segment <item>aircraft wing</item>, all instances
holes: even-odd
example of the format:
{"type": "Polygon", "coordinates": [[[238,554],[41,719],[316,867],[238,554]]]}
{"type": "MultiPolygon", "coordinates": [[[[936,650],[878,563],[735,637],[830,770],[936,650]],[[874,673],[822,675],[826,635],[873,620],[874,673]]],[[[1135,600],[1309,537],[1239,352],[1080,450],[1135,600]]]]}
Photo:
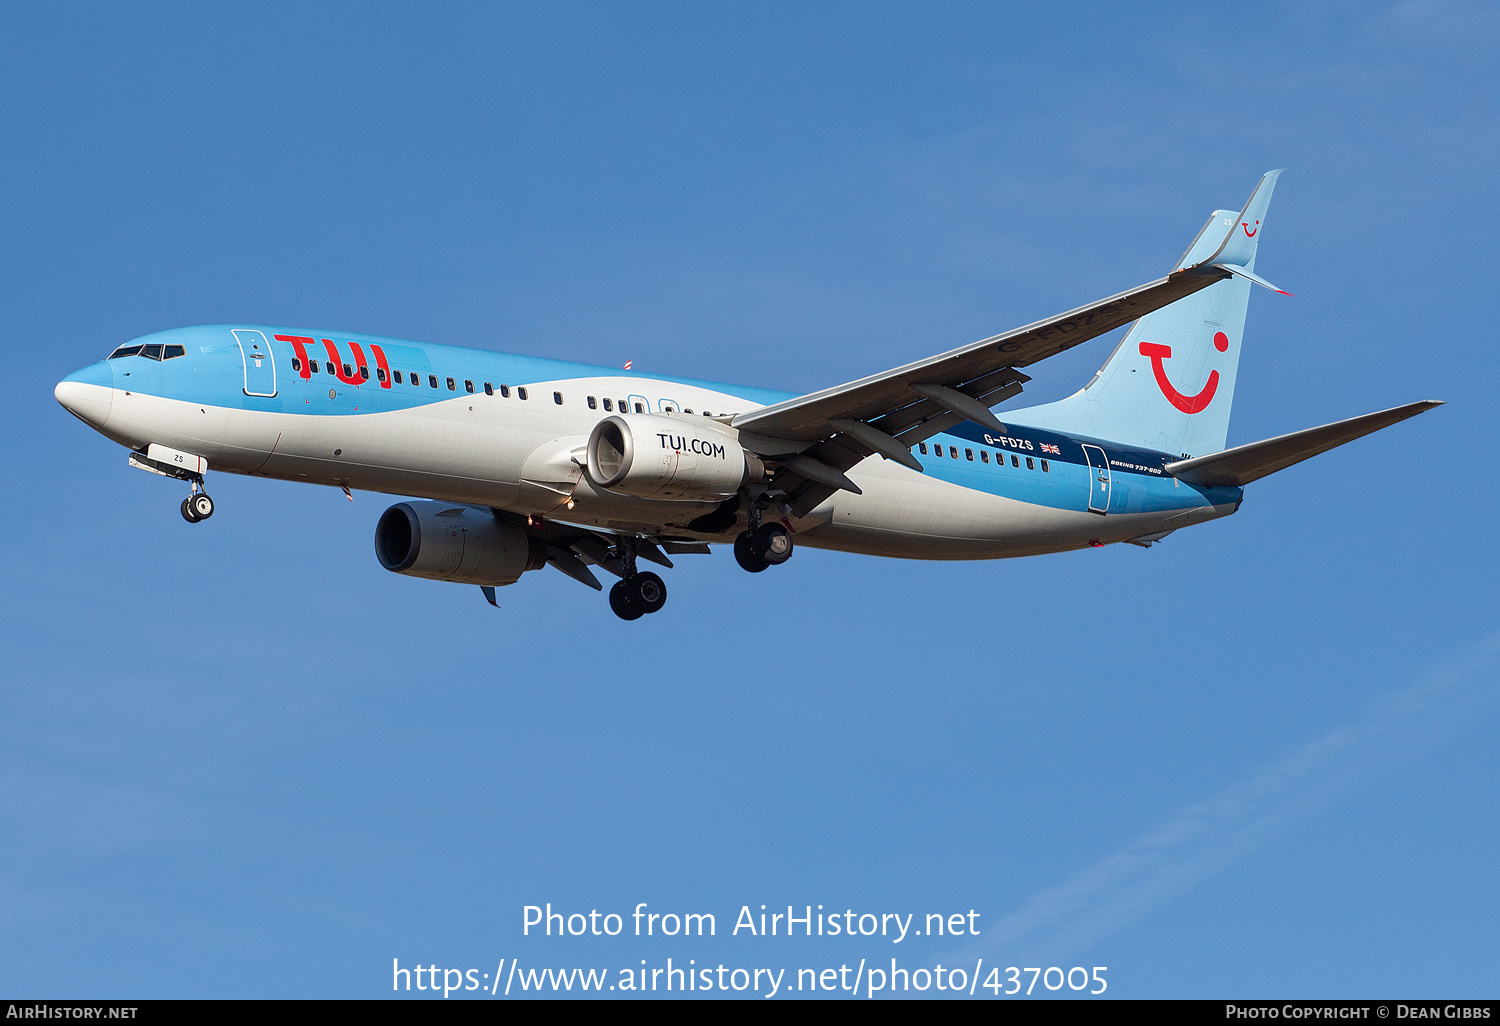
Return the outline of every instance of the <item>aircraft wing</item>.
{"type": "Polygon", "coordinates": [[[1100,301],[925,359],[733,418],[745,447],[770,460],[785,457],[774,478],[796,516],[803,516],[834,491],[852,485],[842,473],[876,452],[919,471],[921,467],[909,451],[913,445],[967,419],[1004,434],[1005,428],[988,409],[1020,392],[1029,377],[1018,370],[1110,331],[1230,276],[1233,272],[1221,266],[1197,265],[1100,301]]]}

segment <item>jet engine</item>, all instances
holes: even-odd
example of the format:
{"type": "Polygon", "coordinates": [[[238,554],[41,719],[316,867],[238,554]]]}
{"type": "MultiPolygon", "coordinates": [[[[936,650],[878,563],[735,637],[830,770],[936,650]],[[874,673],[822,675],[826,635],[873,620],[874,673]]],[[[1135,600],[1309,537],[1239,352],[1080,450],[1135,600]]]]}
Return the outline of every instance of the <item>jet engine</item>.
{"type": "Polygon", "coordinates": [[[746,480],[758,480],[765,472],[759,458],[744,451],[735,435],[709,422],[681,416],[671,417],[648,414],[626,414],[607,417],[596,424],[586,446],[588,475],[596,486],[635,497],[664,500],[718,501],[734,496],[746,480]]]}
{"type": "Polygon", "coordinates": [[[547,560],[543,544],[529,537],[521,527],[499,519],[488,510],[437,501],[415,501],[393,504],[379,519],[375,534],[375,549],[381,565],[394,572],[430,579],[486,586],[512,585],[525,571],[542,568],[547,560]]]}

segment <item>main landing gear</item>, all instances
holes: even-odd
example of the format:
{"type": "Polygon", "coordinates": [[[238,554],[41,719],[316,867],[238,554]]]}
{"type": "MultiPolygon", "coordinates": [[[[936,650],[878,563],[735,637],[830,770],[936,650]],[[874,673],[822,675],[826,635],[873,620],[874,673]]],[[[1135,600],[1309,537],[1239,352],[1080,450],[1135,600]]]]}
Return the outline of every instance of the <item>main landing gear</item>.
{"type": "Polygon", "coordinates": [[[196,523],[211,517],[214,511],[214,502],[203,489],[203,482],[201,476],[190,479],[191,494],[181,502],[180,510],[184,519],[191,523],[196,523]]]}
{"type": "Polygon", "coordinates": [[[636,572],[636,553],[633,544],[625,547],[621,559],[625,576],[609,590],[609,602],[612,610],[622,619],[629,621],[660,610],[665,604],[667,593],[665,584],[661,577],[652,572],[636,572]]]}
{"type": "Polygon", "coordinates": [[[735,540],[734,552],[736,560],[742,568],[749,572],[756,573],[762,572],[769,566],[780,565],[792,557],[793,543],[790,531],[779,522],[759,523],[760,518],[758,509],[752,508],[751,516],[752,522],[751,528],[741,533],[735,540]]]}
{"type": "Polygon", "coordinates": [[[657,574],[647,571],[625,578],[613,585],[609,593],[610,606],[617,616],[625,620],[634,620],[646,614],[659,611],[664,605],[666,598],[666,588],[664,582],[657,574]]]}

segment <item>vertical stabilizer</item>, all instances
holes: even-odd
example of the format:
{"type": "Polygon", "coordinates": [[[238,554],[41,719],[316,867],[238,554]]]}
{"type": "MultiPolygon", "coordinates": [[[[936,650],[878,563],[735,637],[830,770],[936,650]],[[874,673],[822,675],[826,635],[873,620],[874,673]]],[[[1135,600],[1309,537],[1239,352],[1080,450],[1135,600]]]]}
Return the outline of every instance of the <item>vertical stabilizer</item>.
{"type": "MultiPolygon", "coordinates": [[[[1219,451],[1225,446],[1251,282],[1239,273],[1139,319],[1087,387],[1059,402],[1011,413],[1008,418],[1020,423],[1176,454],[1197,455],[1219,451]]],[[[1252,273],[1271,194],[1280,171],[1266,173],[1241,211],[1216,210],[1173,269],[1212,262],[1252,273]]]]}

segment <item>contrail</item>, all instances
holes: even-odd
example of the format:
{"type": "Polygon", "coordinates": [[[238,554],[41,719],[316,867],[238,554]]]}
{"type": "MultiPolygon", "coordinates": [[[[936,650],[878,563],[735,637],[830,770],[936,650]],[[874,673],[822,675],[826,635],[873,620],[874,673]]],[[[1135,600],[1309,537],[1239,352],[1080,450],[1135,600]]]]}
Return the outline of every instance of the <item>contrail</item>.
{"type": "Polygon", "coordinates": [[[1428,674],[1416,686],[1380,697],[1359,718],[1302,747],[1251,778],[1229,786],[1203,802],[1187,806],[1158,827],[1060,885],[1036,895],[990,930],[964,954],[994,957],[1010,951],[1036,965],[1057,964],[1187,890],[1444,739],[1495,711],[1500,695],[1496,672],[1500,659],[1499,635],[1487,638],[1428,674]]]}

